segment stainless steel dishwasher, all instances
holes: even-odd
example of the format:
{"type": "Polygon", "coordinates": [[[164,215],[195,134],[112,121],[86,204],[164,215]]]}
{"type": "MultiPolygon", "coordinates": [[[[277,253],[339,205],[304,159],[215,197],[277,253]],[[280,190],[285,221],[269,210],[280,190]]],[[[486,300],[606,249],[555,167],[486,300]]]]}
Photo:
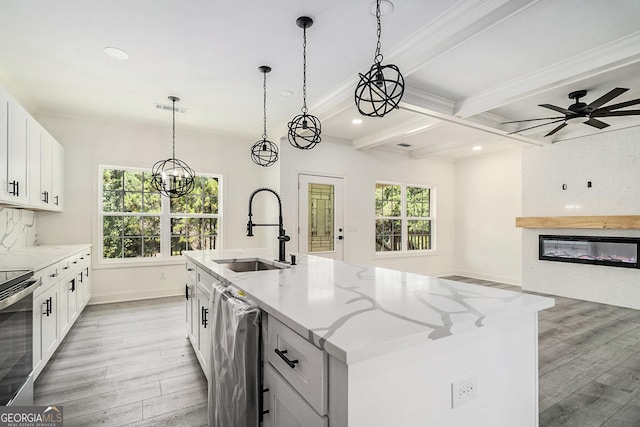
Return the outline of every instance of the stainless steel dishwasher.
{"type": "Polygon", "coordinates": [[[234,289],[216,282],[213,286],[210,303],[212,343],[211,348],[211,374],[209,384],[209,397],[208,406],[209,426],[222,427],[256,427],[260,425],[261,411],[261,386],[262,382],[261,367],[261,313],[259,308],[241,295],[234,289]]]}

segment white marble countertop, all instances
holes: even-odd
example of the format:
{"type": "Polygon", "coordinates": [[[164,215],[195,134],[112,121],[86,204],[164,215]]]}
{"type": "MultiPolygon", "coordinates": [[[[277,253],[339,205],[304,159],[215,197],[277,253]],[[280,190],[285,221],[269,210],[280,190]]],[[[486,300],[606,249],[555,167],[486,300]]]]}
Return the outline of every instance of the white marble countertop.
{"type": "Polygon", "coordinates": [[[554,306],[554,299],[375,267],[356,265],[315,256],[298,255],[298,264],[287,269],[239,273],[234,272],[213,261],[256,257],[273,261],[275,252],[263,249],[236,249],[213,251],[188,251],[183,254],[224,283],[232,284],[243,291],[265,311],[347,365],[431,340],[433,341],[491,324],[554,306]]]}
{"type": "Polygon", "coordinates": [[[36,271],[55,263],[84,249],[91,247],[91,244],[70,244],[68,245],[54,245],[32,246],[4,252],[0,252],[0,270],[21,268],[30,269],[36,271]]]}

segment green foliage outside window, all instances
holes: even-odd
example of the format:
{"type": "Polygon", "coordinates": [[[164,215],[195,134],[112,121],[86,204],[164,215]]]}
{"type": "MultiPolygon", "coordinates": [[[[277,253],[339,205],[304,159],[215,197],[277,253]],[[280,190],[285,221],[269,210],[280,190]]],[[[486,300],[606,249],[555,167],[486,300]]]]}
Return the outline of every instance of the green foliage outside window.
{"type": "Polygon", "coordinates": [[[375,238],[376,252],[383,252],[423,250],[428,250],[432,248],[431,190],[426,187],[414,187],[390,184],[376,183],[375,202],[376,211],[375,232],[375,238]]]}
{"type": "Polygon", "coordinates": [[[179,256],[183,250],[200,249],[215,249],[218,241],[219,217],[219,181],[218,177],[197,176],[195,190],[188,195],[172,199],[164,198],[151,187],[151,172],[138,170],[109,169],[105,168],[102,173],[102,210],[103,258],[110,259],[145,258],[160,257],[165,250],[173,256],[179,256]],[[163,219],[167,215],[168,230],[163,232],[163,219]],[[163,250],[162,241],[166,241],[167,249],[163,250]]]}

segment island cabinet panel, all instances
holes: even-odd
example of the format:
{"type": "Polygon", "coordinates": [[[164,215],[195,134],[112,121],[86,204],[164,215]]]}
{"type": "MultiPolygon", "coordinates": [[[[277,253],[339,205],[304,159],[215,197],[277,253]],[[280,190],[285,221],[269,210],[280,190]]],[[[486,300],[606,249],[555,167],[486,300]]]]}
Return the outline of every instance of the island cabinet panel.
{"type": "Polygon", "coordinates": [[[328,427],[329,423],[328,417],[324,416],[320,416],[270,364],[265,364],[264,371],[264,412],[263,427],[328,427]]]}
{"type": "Polygon", "coordinates": [[[327,415],[327,354],[306,340],[274,318],[270,316],[269,321],[266,357],[268,361],[302,396],[320,415],[327,415]]]}

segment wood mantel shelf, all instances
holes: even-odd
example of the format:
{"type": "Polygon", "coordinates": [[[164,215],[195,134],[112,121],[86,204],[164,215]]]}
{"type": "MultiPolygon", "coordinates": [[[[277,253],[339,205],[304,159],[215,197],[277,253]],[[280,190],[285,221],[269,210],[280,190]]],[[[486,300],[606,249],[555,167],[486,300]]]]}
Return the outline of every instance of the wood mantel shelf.
{"type": "Polygon", "coordinates": [[[516,217],[516,227],[525,228],[564,228],[587,229],[640,229],[640,215],[623,215],[619,216],[566,216],[544,217],[516,217]]]}

